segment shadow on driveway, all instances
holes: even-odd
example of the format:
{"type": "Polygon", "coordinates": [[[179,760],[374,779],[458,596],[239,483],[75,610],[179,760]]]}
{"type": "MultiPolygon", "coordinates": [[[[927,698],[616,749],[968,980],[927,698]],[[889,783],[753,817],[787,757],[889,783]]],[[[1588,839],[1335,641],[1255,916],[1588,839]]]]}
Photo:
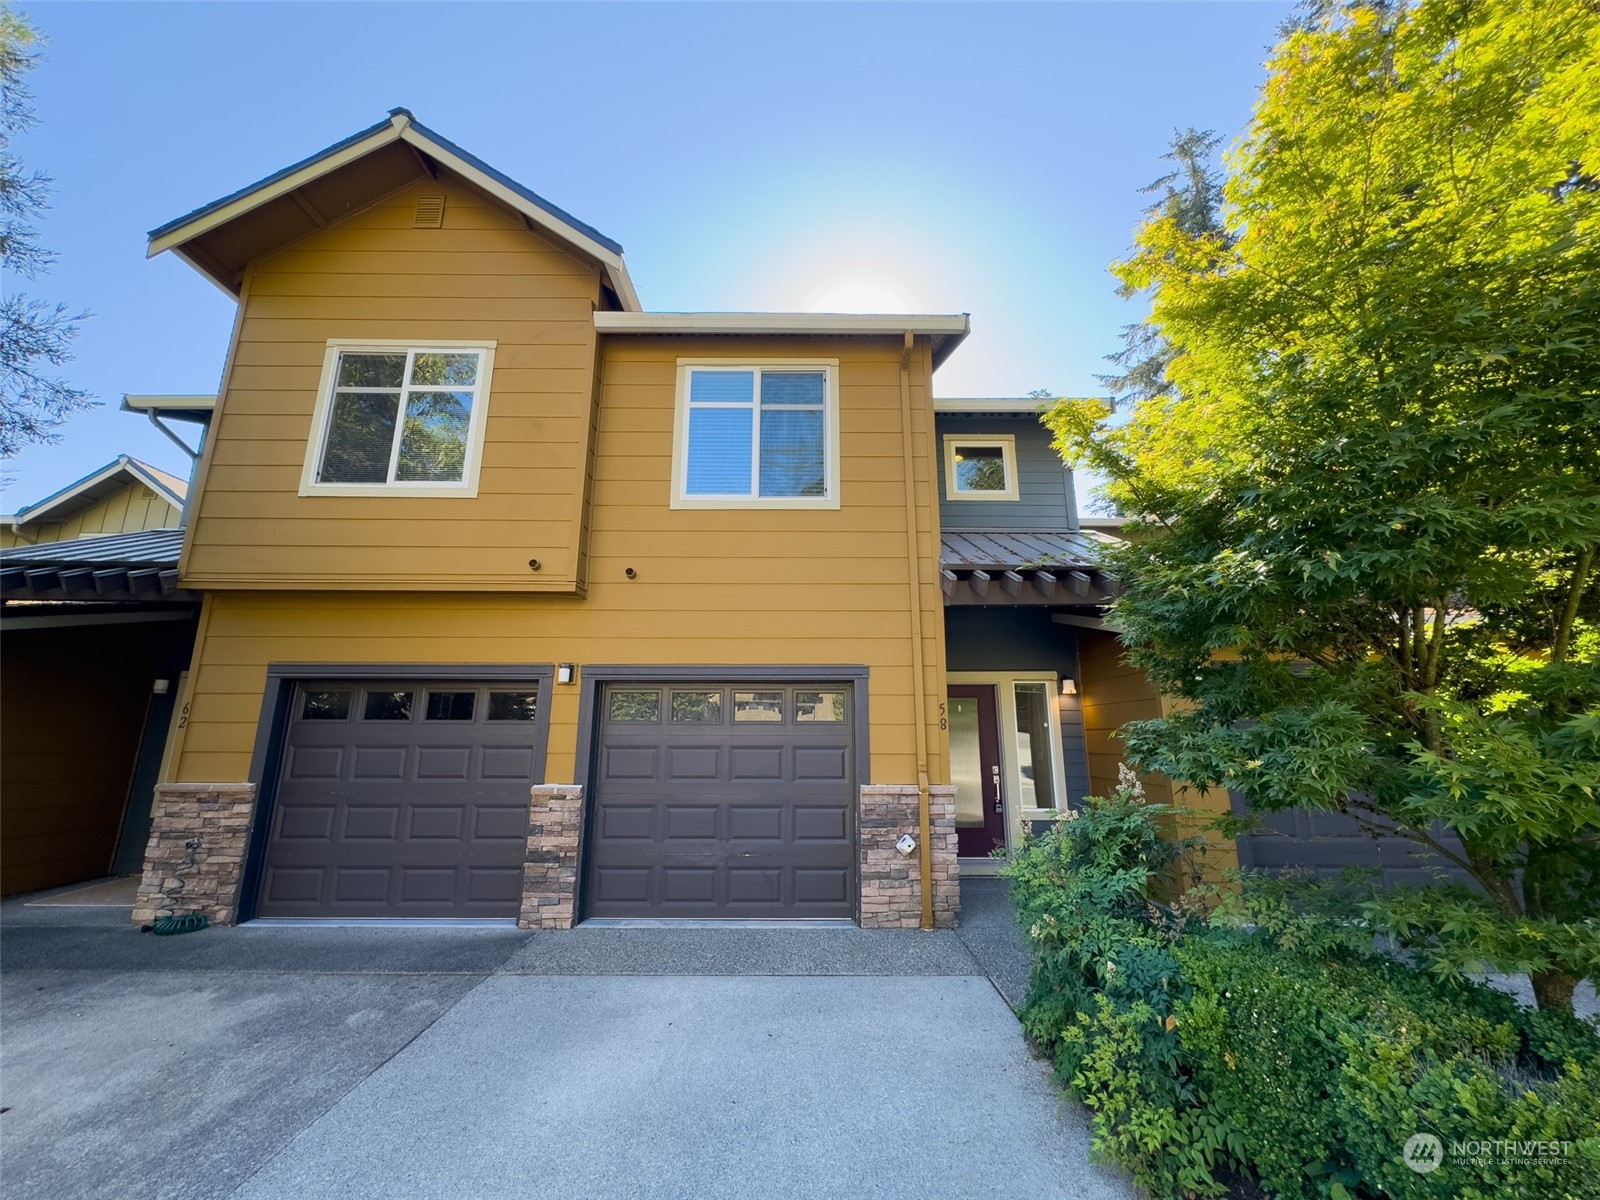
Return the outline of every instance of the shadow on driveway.
{"type": "Polygon", "coordinates": [[[771,930],[594,929],[534,934],[507,928],[240,928],[155,939],[126,925],[126,910],[0,907],[1,1096],[7,1198],[110,1197],[214,1198],[653,1196],[1133,1196],[1118,1172],[1089,1166],[1083,1114],[1060,1101],[1045,1066],[1029,1057],[1014,1018],[988,979],[1006,958],[981,932],[1000,929],[989,881],[977,881],[969,922],[959,934],[822,929],[771,930]]]}

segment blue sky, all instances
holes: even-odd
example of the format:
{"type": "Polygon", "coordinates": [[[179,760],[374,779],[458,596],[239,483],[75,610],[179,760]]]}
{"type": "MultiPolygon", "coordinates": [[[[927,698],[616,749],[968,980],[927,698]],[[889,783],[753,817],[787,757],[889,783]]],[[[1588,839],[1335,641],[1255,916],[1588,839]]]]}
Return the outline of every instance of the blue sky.
{"type": "Polygon", "coordinates": [[[1247,124],[1274,31],[1292,5],[1275,3],[520,4],[410,3],[17,4],[51,41],[32,79],[39,127],[15,145],[26,164],[56,178],[41,239],[61,260],[30,292],[91,310],[66,375],[107,403],[70,421],[59,444],[29,449],[6,466],[5,512],[35,501],[123,452],[184,473],[188,462],[141,418],[114,411],[123,392],[213,392],[218,384],[233,302],[171,255],[146,262],[144,232],[371,124],[396,105],[619,241],[646,309],[972,312],[973,334],[935,377],[939,395],[1088,394],[1136,307],[1118,299],[1106,266],[1123,252],[1174,127],[1211,127],[1233,139],[1247,124]]]}

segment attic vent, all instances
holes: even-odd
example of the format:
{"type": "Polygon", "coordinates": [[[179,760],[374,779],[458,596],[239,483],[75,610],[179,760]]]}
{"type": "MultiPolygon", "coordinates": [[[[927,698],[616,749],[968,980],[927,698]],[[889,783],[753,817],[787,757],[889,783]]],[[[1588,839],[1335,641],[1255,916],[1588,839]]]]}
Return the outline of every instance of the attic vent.
{"type": "Polygon", "coordinates": [[[413,228],[442,228],[445,196],[419,196],[416,201],[413,228]]]}

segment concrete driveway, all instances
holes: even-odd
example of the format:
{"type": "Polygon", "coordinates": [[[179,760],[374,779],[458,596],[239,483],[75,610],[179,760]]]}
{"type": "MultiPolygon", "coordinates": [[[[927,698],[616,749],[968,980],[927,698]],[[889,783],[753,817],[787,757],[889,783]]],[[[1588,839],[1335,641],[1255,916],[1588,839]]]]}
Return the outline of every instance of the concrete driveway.
{"type": "Polygon", "coordinates": [[[1016,997],[1026,972],[998,883],[969,880],[963,930],[928,934],[835,929],[595,929],[533,934],[506,928],[275,928],[250,925],[159,939],[131,929],[124,909],[0,907],[0,1182],[8,1198],[119,1198],[530,1197],[1134,1197],[1120,1172],[1090,1165],[1084,1114],[1060,1100],[1045,1065],[1030,1058],[1000,986],[1016,997]]]}

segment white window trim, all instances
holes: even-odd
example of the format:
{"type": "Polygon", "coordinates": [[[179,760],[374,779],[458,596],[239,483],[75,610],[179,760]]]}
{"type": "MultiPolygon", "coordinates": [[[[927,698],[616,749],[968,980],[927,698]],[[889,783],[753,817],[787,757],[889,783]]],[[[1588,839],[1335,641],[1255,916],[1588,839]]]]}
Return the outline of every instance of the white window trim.
{"type": "Polygon", "coordinates": [[[1061,721],[1061,701],[1058,672],[1033,671],[1001,674],[989,672],[946,672],[949,684],[993,685],[997,693],[997,716],[1002,775],[1002,800],[1009,847],[1017,845],[1025,824],[1036,820],[1054,820],[1067,806],[1061,721]],[[1052,702],[1047,706],[1054,794],[1060,807],[1047,809],[1021,807],[1019,801],[1022,794],[1021,764],[1016,745],[1016,721],[1015,684],[1043,682],[1052,702]]]}
{"type": "Polygon", "coordinates": [[[966,434],[946,434],[944,438],[945,473],[947,498],[952,501],[1015,501],[1019,499],[1019,485],[1017,472],[1015,434],[982,435],[966,434]],[[958,478],[955,467],[957,450],[964,446],[985,447],[1000,446],[1007,487],[1002,491],[969,491],[960,489],[957,484],[958,478]]]}
{"type": "MultiPolygon", "coordinates": [[[[840,509],[840,409],[837,359],[797,358],[678,358],[674,425],[671,509],[840,509]],[[755,369],[792,369],[822,371],[825,377],[824,420],[825,493],[818,497],[779,497],[691,495],[687,493],[687,467],[690,373],[696,369],[736,370],[755,369]]],[[[758,484],[759,458],[752,458],[752,488],[758,484]]],[[[753,436],[758,436],[760,422],[755,420],[753,436]]],[[[759,411],[759,394],[755,405],[759,411]]]]}
{"type": "Polygon", "coordinates": [[[408,339],[328,339],[299,492],[303,496],[314,496],[474,498],[478,495],[479,477],[490,398],[496,342],[492,340],[408,339]],[[341,352],[392,351],[399,349],[421,352],[473,350],[483,355],[468,431],[461,481],[440,483],[408,482],[373,484],[324,483],[317,481],[336,389],[338,359],[341,352]]]}

